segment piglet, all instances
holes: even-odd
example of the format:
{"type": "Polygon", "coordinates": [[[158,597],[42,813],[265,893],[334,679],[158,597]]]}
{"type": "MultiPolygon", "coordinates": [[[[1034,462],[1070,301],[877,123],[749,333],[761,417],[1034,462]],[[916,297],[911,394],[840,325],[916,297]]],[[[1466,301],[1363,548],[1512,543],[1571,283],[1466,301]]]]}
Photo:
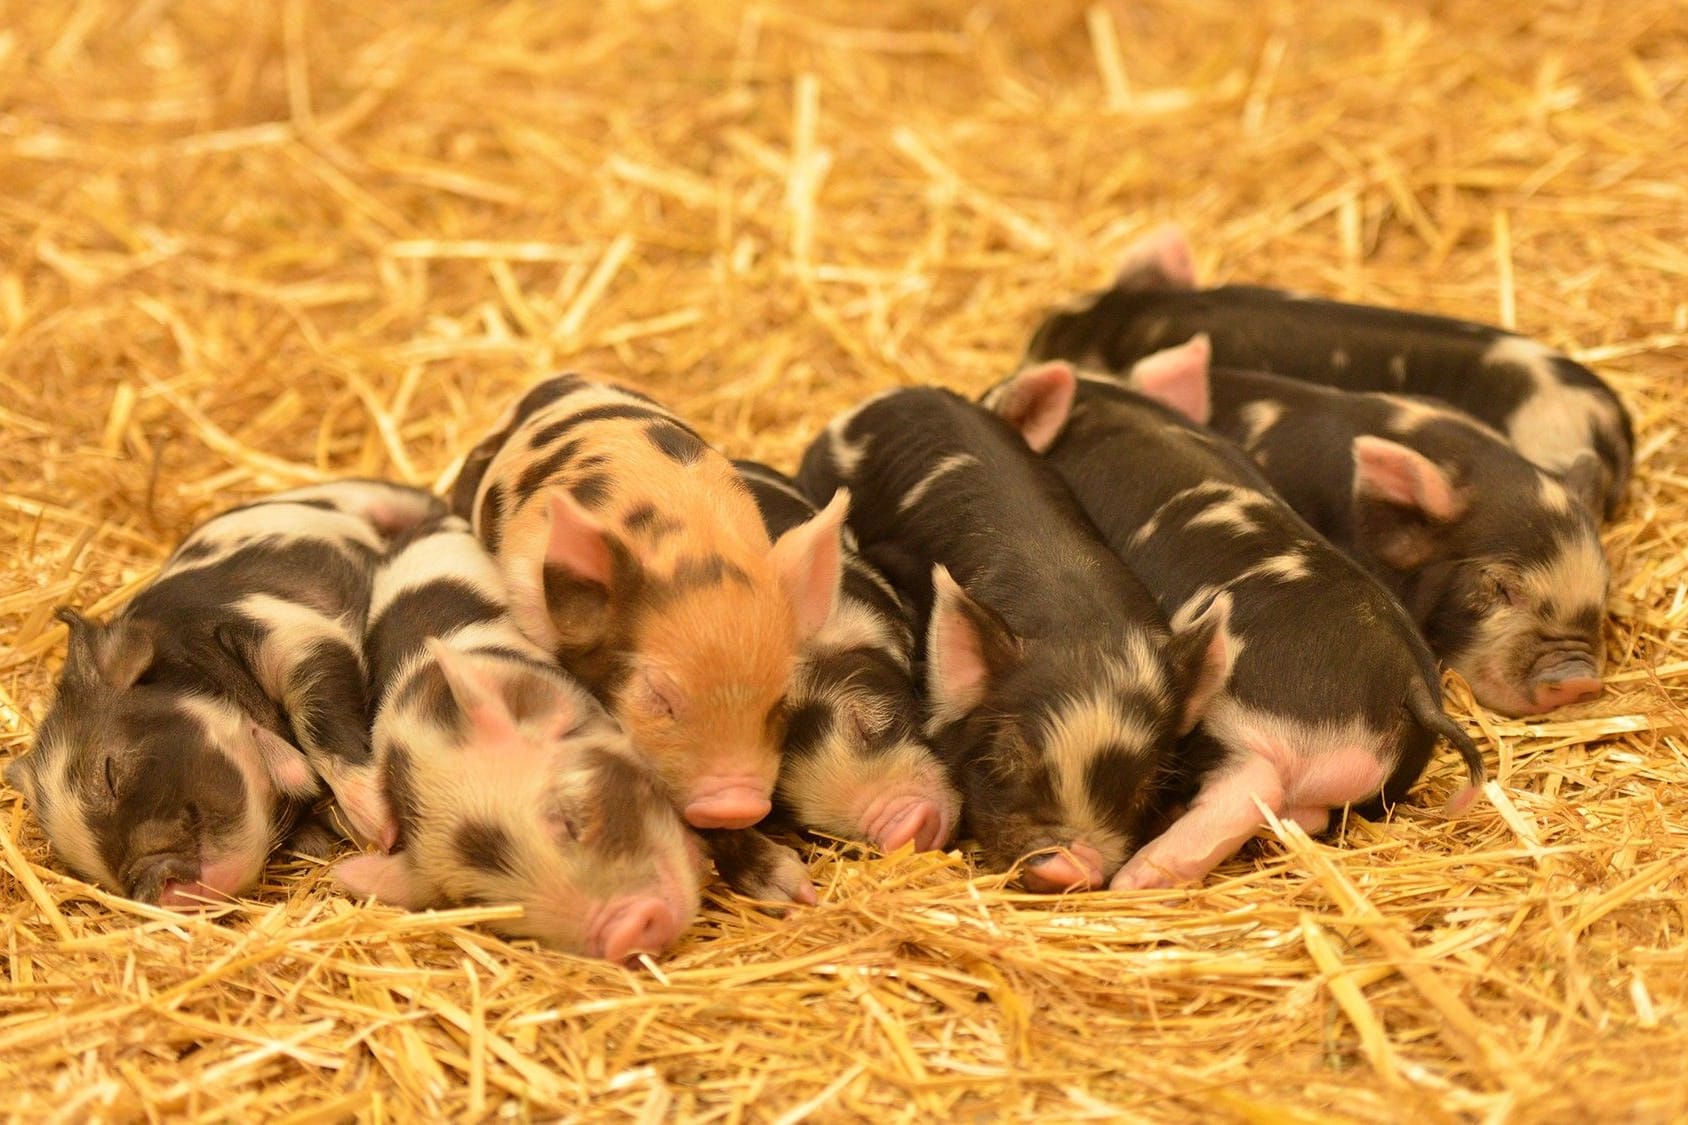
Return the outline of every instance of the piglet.
{"type": "Polygon", "coordinates": [[[1611,517],[1621,500],[1634,455],[1632,419],[1612,389],[1589,369],[1556,350],[1505,330],[1464,320],[1330,300],[1244,284],[1197,290],[1189,248],[1176,228],[1164,226],[1129,248],[1115,285],[1045,319],[1028,348],[1028,361],[1063,359],[1120,373],[1151,353],[1203,333],[1211,338],[1216,366],[1269,372],[1348,390],[1434,396],[1501,430],[1525,459],[1571,483],[1573,495],[1587,495],[1597,511],[1611,517]]]}
{"type": "MultiPolygon", "coordinates": [[[[887,853],[911,842],[917,850],[937,849],[947,843],[958,819],[959,798],[941,761],[920,735],[921,715],[912,672],[914,633],[908,607],[885,578],[860,555],[846,529],[840,597],[832,616],[805,646],[786,701],[789,712],[781,771],[774,797],[775,813],[809,830],[870,843],[887,853]]],[[[777,537],[816,517],[816,508],[788,477],[763,464],[737,460],[734,465],[750,488],[771,537],[777,537]]]]}
{"type": "Polygon", "coordinates": [[[674,414],[634,391],[566,374],[534,387],[469,456],[452,494],[457,513],[472,517],[476,532],[501,564],[521,629],[605,700],[640,752],[655,763],[678,796],[688,822],[699,828],[746,828],[770,811],[787,719],[784,701],[800,649],[827,623],[837,597],[841,562],[839,533],[848,497],[838,496],[818,515],[770,542],[749,490],[728,461],[674,414]]]}
{"type": "Polygon", "coordinates": [[[373,565],[390,536],[440,510],[438,500],[418,490],[371,481],[347,481],[293,490],[219,515],[193,531],[165,562],[158,578],[104,624],[61,610],[71,638],[54,705],[41,724],[33,751],[11,763],[5,776],[35,807],[55,852],[78,875],[137,900],[177,907],[237,895],[257,883],[267,855],[326,781],[355,833],[381,847],[392,843],[370,749],[361,638],[373,565]]]}
{"type": "MultiPolygon", "coordinates": [[[[1101,888],[1143,842],[1160,805],[1178,737],[1192,727],[1229,672],[1225,598],[1171,632],[1152,596],[1103,542],[1058,476],[1001,420],[944,389],[918,388],[885,392],[835,420],[805,454],[798,482],[813,496],[847,484],[856,498],[849,520],[864,553],[914,605],[924,645],[929,714],[926,733],[961,785],[964,825],[980,845],[985,867],[1001,871],[1022,863],[1021,880],[1035,891],[1101,888]]],[[[1064,418],[1072,391],[1071,379],[1023,405],[1027,416],[1064,418]]]]}
{"type": "MultiPolygon", "coordinates": [[[[1057,436],[1042,408],[1051,386],[1072,382],[1071,367],[1058,361],[1023,370],[987,394],[985,404],[1019,427],[1070,487],[1082,507],[1176,625],[1223,598],[1229,601],[1228,629],[1236,652],[1229,679],[1180,750],[1180,786],[1189,806],[1169,827],[1134,854],[1111,882],[1115,890],[1197,882],[1263,825],[1260,806],[1315,833],[1324,829],[1334,807],[1400,799],[1422,773],[1439,735],[1455,746],[1466,760],[1470,785],[1453,802],[1463,808],[1484,780],[1483,762],[1470,739],[1442,712],[1436,661],[1396,600],[1359,566],[1327,543],[1279,499],[1245,454],[1106,376],[1080,378],[1072,415],[1057,436]]],[[[1153,355],[1137,364],[1140,376],[1192,401],[1205,395],[1206,357],[1199,344],[1153,355]]]]}
{"type": "Polygon", "coordinates": [[[688,924],[699,904],[697,850],[655,771],[633,752],[626,736],[589,693],[516,628],[501,573],[462,519],[447,516],[424,526],[399,543],[375,575],[366,644],[377,703],[373,735],[376,759],[398,827],[398,850],[388,855],[360,855],[338,863],[333,876],[344,889],[409,908],[516,902],[524,914],[502,928],[556,947],[621,963],[668,948],[688,924]]]}
{"type": "MultiPolygon", "coordinates": [[[[1213,368],[1209,411],[1213,428],[1241,444],[1281,496],[1319,532],[1367,566],[1403,603],[1441,661],[1460,672],[1482,704],[1507,715],[1537,714],[1599,694],[1605,654],[1601,633],[1609,573],[1594,517],[1561,481],[1520,457],[1498,433],[1453,409],[1429,399],[1346,392],[1264,374],[1213,368]]],[[[1198,419],[1204,409],[1188,392],[1138,372],[1133,385],[1198,419]]],[[[1193,345],[1205,356],[1206,342],[1193,345]]]]}

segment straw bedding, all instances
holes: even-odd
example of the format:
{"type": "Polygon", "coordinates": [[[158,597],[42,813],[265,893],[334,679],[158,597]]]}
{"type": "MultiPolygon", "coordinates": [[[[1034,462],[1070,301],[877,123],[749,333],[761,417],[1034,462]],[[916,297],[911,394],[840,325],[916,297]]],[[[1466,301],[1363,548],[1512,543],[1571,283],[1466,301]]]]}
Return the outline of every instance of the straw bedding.
{"type": "Polygon", "coordinates": [[[1390,824],[1350,823],[1338,847],[1279,828],[1193,891],[1037,899],[970,872],[965,856],[814,853],[821,905],[777,919],[723,893],[672,955],[635,973],[503,942],[471,924],[498,910],[408,916],[334,894],[320,857],[284,856],[251,902],[212,918],[184,917],[115,899],[54,871],[38,828],[12,792],[0,797],[0,1100],[21,1119],[373,1120],[483,1116],[743,1120],[947,1118],[1531,1121],[1688,1115],[1688,748],[1684,735],[1688,457],[1679,372],[1688,353],[1688,10],[1677,0],[1503,4],[1000,3],[472,3],[365,4],[71,1],[0,6],[0,752],[27,748],[64,648],[56,604],[108,611],[145,582],[174,539],[215,509],[279,486],[355,472],[433,484],[525,382],[569,366],[644,383],[730,451],[788,465],[825,418],[875,387],[931,380],[975,392],[1006,371],[1045,305],[1100,282],[1132,235],[1172,217],[1190,230],[1205,277],[1278,283],[1516,325],[1593,365],[1636,411],[1638,477],[1607,541],[1615,568],[1609,689],[1598,701],[1529,723],[1475,713],[1461,684],[1450,689],[1498,779],[1473,813],[1451,823],[1434,811],[1459,780],[1447,754],[1390,824]]]}

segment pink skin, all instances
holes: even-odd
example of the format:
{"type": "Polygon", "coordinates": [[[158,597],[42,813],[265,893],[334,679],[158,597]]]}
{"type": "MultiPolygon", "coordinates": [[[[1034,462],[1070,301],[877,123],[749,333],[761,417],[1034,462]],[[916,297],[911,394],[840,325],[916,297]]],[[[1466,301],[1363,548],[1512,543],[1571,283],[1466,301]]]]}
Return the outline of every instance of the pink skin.
{"type": "Polygon", "coordinates": [[[1022,867],[1021,880],[1027,889],[1037,893],[1058,893],[1075,890],[1096,890],[1104,885],[1101,854],[1097,849],[1082,841],[1074,840],[1054,854],[1028,860],[1022,867]]]}
{"type": "Polygon", "coordinates": [[[696,784],[684,809],[684,818],[692,827],[735,829],[751,827],[764,818],[771,809],[768,784],[758,779],[742,777],[712,777],[702,779],[696,784]]]}
{"type": "Polygon", "coordinates": [[[1153,229],[1130,244],[1122,256],[1116,275],[1117,283],[1127,288],[1193,288],[1196,283],[1196,273],[1191,248],[1185,235],[1176,224],[1168,223],[1153,229]]]}
{"type": "Polygon", "coordinates": [[[254,882],[262,860],[256,865],[240,857],[226,857],[203,865],[197,881],[167,880],[162,886],[157,905],[180,910],[192,910],[213,907],[233,900],[236,895],[254,882]]]}
{"type": "Polygon", "coordinates": [[[1167,830],[1139,850],[1118,872],[1109,885],[1114,890],[1164,888],[1197,882],[1241,847],[1265,823],[1259,805],[1313,833],[1327,827],[1330,809],[1375,795],[1385,779],[1385,768],[1370,747],[1350,747],[1309,760],[1273,739],[1261,739],[1246,750],[1238,763],[1207,779],[1191,805],[1167,830]]]}
{"type": "Polygon", "coordinates": [[[679,936],[684,924],[683,919],[663,897],[655,895],[636,895],[606,903],[601,919],[592,929],[587,946],[594,955],[617,964],[629,964],[639,954],[658,955],[679,936]]]}
{"type": "Polygon", "coordinates": [[[864,834],[879,850],[889,853],[913,841],[915,851],[926,851],[941,848],[949,839],[952,828],[951,818],[941,802],[917,793],[882,794],[869,804],[859,819],[864,834]]]}
{"type": "Polygon", "coordinates": [[[1596,677],[1575,677],[1556,681],[1538,681],[1533,688],[1534,713],[1549,711],[1599,696],[1602,690],[1602,681],[1596,677]]]}

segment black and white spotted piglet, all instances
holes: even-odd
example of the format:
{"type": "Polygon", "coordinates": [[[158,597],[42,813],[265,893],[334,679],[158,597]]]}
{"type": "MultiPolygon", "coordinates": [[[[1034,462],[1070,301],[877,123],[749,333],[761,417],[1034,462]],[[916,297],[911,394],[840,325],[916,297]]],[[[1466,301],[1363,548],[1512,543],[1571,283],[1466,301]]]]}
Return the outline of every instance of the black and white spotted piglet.
{"type": "MultiPolygon", "coordinates": [[[[1482,762],[1469,738],[1441,711],[1436,661],[1395,599],[1358,565],[1328,544],[1282,502],[1241,451],[1110,378],[1080,378],[1074,408],[1059,434],[1047,409],[1050,386],[1073,385],[1073,372],[1062,362],[1026,369],[990,392],[984,401],[1039,446],[1104,536],[1143,581],[1175,624],[1201,611],[1217,597],[1230,598],[1229,630],[1236,653],[1229,680],[1179,750],[1188,809],[1129,860],[1111,883],[1116,890],[1198,881],[1250,837],[1264,821],[1256,803],[1315,832],[1325,828],[1330,809],[1374,800],[1398,801],[1420,776],[1440,735],[1465,756],[1472,787],[1455,799],[1462,806],[1484,779],[1482,762]]],[[[1179,348],[1141,361],[1161,387],[1207,379],[1204,357],[1179,348]]]]}
{"type": "MultiPolygon", "coordinates": [[[[1600,694],[1604,659],[1602,624],[1610,574],[1593,514],[1558,479],[1519,456],[1500,435],[1468,416],[1434,400],[1347,392],[1259,373],[1212,368],[1210,405],[1192,401],[1175,383],[1168,394],[1133,370],[1132,384],[1190,414],[1241,445],[1281,496],[1322,535],[1367,566],[1404,604],[1437,656],[1467,679],[1480,703],[1512,716],[1541,713],[1600,694]]],[[[1206,356],[1206,341],[1199,338],[1186,348],[1206,356]]]]}
{"type": "Polygon", "coordinates": [[[426,492],[378,482],[348,481],[293,490],[214,517],[190,534],[165,563],[158,578],[104,624],[62,610],[70,629],[69,649],[53,707],[40,726],[35,749],[8,767],[7,780],[29,798],[58,857],[80,875],[135,899],[176,906],[238,894],[255,884],[270,851],[326,781],[355,833],[381,846],[392,842],[371,755],[361,640],[373,566],[391,536],[441,509],[426,492]]]}
{"type": "Polygon", "coordinates": [[[1178,737],[1192,727],[1229,670],[1224,599],[1174,633],[1148,591],[1102,541],[1057,475],[999,418],[945,390],[921,388],[886,392],[834,421],[806,453],[798,481],[813,496],[847,485],[855,498],[849,520],[864,554],[911,600],[924,633],[929,715],[927,733],[962,789],[964,823],[981,846],[984,865],[1001,871],[1025,860],[1022,878],[1032,890],[1099,889],[1148,836],[1178,737]]]}
{"type": "Polygon", "coordinates": [[[563,949],[623,962],[639,953],[657,954],[675,940],[697,911],[700,856],[657,773],[633,752],[626,735],[597,702],[516,627],[502,575],[462,519],[444,516],[401,542],[375,575],[366,651],[378,701],[373,734],[377,764],[399,829],[395,853],[352,857],[335,866],[335,878],[345,888],[411,909],[477,903],[518,903],[525,913],[502,927],[563,949]]]}
{"type": "Polygon", "coordinates": [[[1176,227],[1156,229],[1129,248],[1115,284],[1045,318],[1028,349],[1027,362],[1060,359],[1121,373],[1143,357],[1204,333],[1211,339],[1216,366],[1268,372],[1348,390],[1426,395],[1441,399],[1503,432],[1524,458],[1571,483],[1575,494],[1587,495],[1595,512],[1611,516],[1621,500],[1634,456],[1632,420],[1613,390],[1593,372],[1555,349],[1497,327],[1435,315],[1334,301],[1300,293],[1243,285],[1198,289],[1188,245],[1176,227]]]}
{"type": "MultiPolygon", "coordinates": [[[[959,798],[941,761],[922,738],[920,706],[913,679],[914,632],[907,606],[887,580],[855,551],[852,535],[845,534],[840,598],[827,624],[804,645],[786,700],[789,712],[781,769],[774,796],[775,811],[806,829],[870,843],[887,853],[911,841],[917,850],[941,848],[957,825],[959,798]]],[[[788,477],[763,464],[737,460],[735,466],[751,490],[772,539],[814,518],[819,510],[788,477]]]]}

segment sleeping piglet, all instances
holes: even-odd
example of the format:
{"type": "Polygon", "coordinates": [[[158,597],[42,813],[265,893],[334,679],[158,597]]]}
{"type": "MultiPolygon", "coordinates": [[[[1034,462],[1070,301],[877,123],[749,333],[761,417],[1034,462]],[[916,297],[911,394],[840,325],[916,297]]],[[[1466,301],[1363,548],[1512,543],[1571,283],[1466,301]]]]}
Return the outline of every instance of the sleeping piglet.
{"type": "MultiPolygon", "coordinates": [[[[775,809],[804,829],[870,843],[887,853],[909,842],[919,851],[943,847],[957,823],[959,798],[940,759],[920,735],[921,714],[912,672],[914,633],[907,605],[886,579],[859,554],[846,528],[840,598],[830,620],[806,644],[787,699],[789,714],[780,779],[775,792],[775,809]]],[[[734,464],[750,488],[772,538],[815,518],[816,508],[789,478],[766,465],[738,460],[734,464]]]]}
{"type": "MultiPolygon", "coordinates": [[[[988,869],[1005,870],[1022,863],[1021,878],[1034,891],[1105,887],[1159,816],[1177,739],[1192,727],[1229,672],[1225,598],[1171,631],[1152,596],[1103,542],[1058,476],[999,418],[943,389],[917,388],[885,392],[835,420],[805,454],[798,482],[813,496],[847,485],[856,498],[849,521],[863,552],[914,605],[924,644],[929,715],[926,732],[963,790],[963,819],[988,869]]],[[[1045,403],[1027,403],[1028,413],[1065,411],[1061,387],[1051,387],[1045,403]]]]}
{"type": "Polygon", "coordinates": [[[62,610],[71,638],[54,705],[40,726],[34,751],[12,762],[5,776],[33,805],[57,856],[79,875],[137,900],[178,907],[238,894],[256,884],[269,853],[326,781],[355,833],[381,847],[392,843],[370,749],[361,639],[372,569],[388,538],[441,509],[426,492],[378,482],[347,481],[297,489],[216,516],[190,534],[164,564],[157,579],[104,624],[62,610]]]}
{"type": "MultiPolygon", "coordinates": [[[[1236,653],[1228,681],[1179,750],[1180,779],[1188,810],[1132,856],[1110,885],[1117,890],[1198,881],[1264,823],[1257,804],[1316,833],[1326,826],[1330,810],[1377,800],[1398,801],[1420,776],[1440,735],[1466,758],[1470,785],[1454,802],[1465,805],[1485,777],[1482,762],[1469,738],[1441,710],[1436,661],[1395,599],[1357,564],[1329,545],[1278,498],[1241,450],[1106,376],[1080,378],[1073,412],[1059,431],[1045,408],[1050,384],[1072,383],[1072,370],[1059,361],[1023,370],[987,394],[985,404],[1019,427],[1059,473],[1105,538],[1145,583],[1174,624],[1189,619],[1223,596],[1231,600],[1228,627],[1236,653]]],[[[1139,361],[1138,373],[1172,395],[1181,383],[1184,398],[1205,395],[1206,355],[1188,345],[1139,361]]]]}
{"type": "Polygon", "coordinates": [[[1240,443],[1282,497],[1319,532],[1367,566],[1402,601],[1440,660],[1460,672],[1482,704],[1507,715],[1537,714],[1599,694],[1605,653],[1601,633],[1609,573],[1593,515],[1558,479],[1520,457],[1500,435],[1462,413],[1432,400],[1346,392],[1268,375],[1213,368],[1210,406],[1139,379],[1134,384],[1199,420],[1206,414],[1215,430],[1240,443]]]}
{"type": "Polygon", "coordinates": [[[676,792],[687,821],[699,828],[745,829],[769,813],[787,718],[784,701],[800,649],[830,618],[840,582],[840,530],[848,497],[837,496],[820,514],[770,541],[751,494],[728,460],[671,412],[635,391],[566,374],[533,387],[470,454],[453,491],[454,510],[468,517],[505,574],[517,620],[524,631],[600,697],[676,792]]]}
{"type": "Polygon", "coordinates": [[[569,951],[625,963],[640,953],[658,954],[676,939],[697,911],[700,855],[656,772],[632,751],[626,736],[584,688],[561,671],[548,653],[528,641],[513,622],[501,573],[462,520],[449,515],[424,526],[400,543],[376,573],[366,640],[371,679],[378,702],[373,733],[375,755],[398,830],[396,852],[345,859],[333,871],[341,887],[410,909],[504,902],[520,903],[525,913],[500,928],[569,951]]]}
{"type": "Polygon", "coordinates": [[[1197,289],[1188,244],[1175,226],[1152,231],[1129,248],[1114,285],[1046,318],[1028,348],[1027,361],[1062,359],[1120,373],[1145,356],[1203,333],[1210,337],[1216,367],[1262,371],[1348,390],[1433,396],[1500,430],[1526,460],[1573,483],[1573,494],[1589,496],[1596,512],[1611,516],[1621,500],[1634,456],[1633,422],[1613,390],[1593,372],[1557,350],[1496,327],[1440,316],[1335,301],[1246,284],[1197,289]]]}

